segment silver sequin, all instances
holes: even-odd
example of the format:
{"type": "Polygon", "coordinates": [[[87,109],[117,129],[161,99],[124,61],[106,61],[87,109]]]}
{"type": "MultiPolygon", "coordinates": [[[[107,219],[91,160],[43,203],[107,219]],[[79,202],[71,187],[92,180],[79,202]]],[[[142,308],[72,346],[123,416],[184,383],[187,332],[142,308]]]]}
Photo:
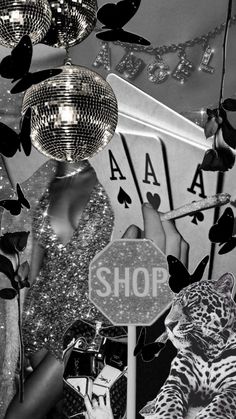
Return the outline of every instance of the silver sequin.
{"type": "Polygon", "coordinates": [[[38,276],[28,294],[24,310],[23,321],[23,328],[25,349],[27,354],[33,353],[44,347],[54,354],[58,359],[62,359],[62,347],[63,335],[76,319],[91,321],[100,320],[105,324],[109,324],[108,320],[95,308],[88,298],[88,272],[89,264],[93,257],[109,243],[111,237],[114,221],[114,215],[107,195],[99,182],[92,190],[89,201],[83,211],[78,226],[69,242],[65,246],[61,243],[51,227],[49,218],[46,214],[49,201],[49,194],[48,189],[41,199],[35,213],[33,224],[33,232],[36,239],[46,249],[42,267],[38,276]]]}

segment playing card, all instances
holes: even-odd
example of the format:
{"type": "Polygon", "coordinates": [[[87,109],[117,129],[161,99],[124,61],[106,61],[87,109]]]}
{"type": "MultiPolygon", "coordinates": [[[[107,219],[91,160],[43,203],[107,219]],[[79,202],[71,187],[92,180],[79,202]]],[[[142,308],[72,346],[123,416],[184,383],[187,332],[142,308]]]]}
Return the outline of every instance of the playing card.
{"type": "Polygon", "coordinates": [[[161,211],[167,211],[170,207],[170,202],[167,183],[161,142],[158,137],[151,137],[150,135],[130,134],[115,134],[112,140],[106,148],[96,156],[91,159],[91,163],[97,172],[98,177],[108,194],[114,211],[115,219],[113,238],[120,238],[126,230],[132,223],[143,229],[143,222],[141,206],[143,202],[149,202],[154,206],[161,211]]]}
{"type": "MultiPolygon", "coordinates": [[[[202,160],[204,153],[209,146],[205,143],[204,145],[179,135],[175,135],[163,129],[158,128],[150,124],[142,122],[121,113],[119,114],[118,129],[120,132],[127,133],[152,135],[160,138],[163,149],[163,155],[167,179],[171,207],[176,208],[190,202],[198,200],[215,194],[217,190],[218,177],[215,173],[200,171],[198,167],[202,160]]],[[[190,245],[190,259],[189,257],[190,272],[195,268],[201,258],[210,253],[211,249],[211,245],[207,233],[213,221],[214,215],[214,209],[204,211],[204,212],[193,217],[188,216],[176,221],[176,226],[185,239],[190,245]]]]}
{"type": "Polygon", "coordinates": [[[182,116],[176,112],[139,89],[120,77],[114,74],[109,74],[107,80],[111,86],[117,98],[119,107],[119,113],[125,114],[139,120],[174,133],[176,135],[180,135],[189,139],[189,140],[196,141],[204,145],[206,142],[204,134],[202,129],[194,123],[182,116]]]}

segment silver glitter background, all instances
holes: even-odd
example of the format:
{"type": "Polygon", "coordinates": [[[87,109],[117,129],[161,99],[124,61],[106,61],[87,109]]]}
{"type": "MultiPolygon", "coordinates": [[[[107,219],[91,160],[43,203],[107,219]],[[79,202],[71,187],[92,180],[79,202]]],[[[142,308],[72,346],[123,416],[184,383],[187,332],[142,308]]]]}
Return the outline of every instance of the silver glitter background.
{"type": "Polygon", "coordinates": [[[35,44],[41,41],[49,30],[51,23],[52,13],[49,4],[47,0],[0,0],[0,43],[3,47],[11,48],[15,47],[22,37],[24,35],[29,35],[33,44],[35,44]]]}
{"type": "Polygon", "coordinates": [[[52,12],[52,21],[51,28],[56,36],[56,40],[52,42],[49,36],[43,42],[48,45],[56,47],[60,47],[64,48],[68,45],[70,47],[83,41],[92,31],[96,22],[97,0],[61,0],[57,1],[53,0],[49,0],[52,12]]]}
{"type": "Polygon", "coordinates": [[[69,65],[61,66],[62,73],[43,82],[33,86],[27,90],[24,97],[22,110],[24,114],[28,107],[32,107],[31,130],[31,137],[33,145],[43,154],[51,158],[61,161],[77,161],[89,158],[103,149],[109,142],[113,136],[116,128],[118,116],[117,102],[113,91],[108,83],[98,74],[84,67],[69,65]]]}
{"type": "MultiPolygon", "coordinates": [[[[167,281],[157,285],[157,298],[152,296],[153,292],[152,281],[150,281],[149,292],[147,296],[141,297],[137,297],[134,293],[132,287],[130,287],[130,297],[124,296],[124,284],[120,285],[119,297],[112,294],[110,296],[104,297],[98,297],[97,290],[105,291],[105,286],[103,290],[101,284],[97,276],[97,269],[104,266],[114,272],[114,267],[119,267],[120,271],[119,278],[124,277],[124,268],[129,267],[132,273],[136,268],[145,267],[149,274],[149,278],[152,278],[152,268],[157,267],[167,269],[167,261],[165,256],[151,240],[116,240],[110,244],[98,255],[94,259],[90,265],[89,288],[89,295],[92,302],[116,325],[151,325],[155,320],[170,303],[174,295],[170,289],[167,281]]],[[[106,274],[106,281],[110,283],[112,290],[114,287],[114,278],[113,274],[110,275],[106,274]]],[[[142,293],[143,285],[139,279],[140,285],[140,293],[142,293]]]]}

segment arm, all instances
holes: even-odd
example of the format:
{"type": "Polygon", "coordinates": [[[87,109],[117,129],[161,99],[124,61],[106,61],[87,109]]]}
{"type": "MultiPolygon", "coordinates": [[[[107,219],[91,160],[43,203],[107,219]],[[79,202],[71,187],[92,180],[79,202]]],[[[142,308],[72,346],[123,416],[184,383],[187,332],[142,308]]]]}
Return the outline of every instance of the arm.
{"type": "Polygon", "coordinates": [[[34,240],[33,243],[31,259],[30,264],[30,272],[29,279],[30,285],[32,285],[39,273],[42,265],[43,258],[45,253],[45,249],[39,244],[37,240],[34,240]]]}

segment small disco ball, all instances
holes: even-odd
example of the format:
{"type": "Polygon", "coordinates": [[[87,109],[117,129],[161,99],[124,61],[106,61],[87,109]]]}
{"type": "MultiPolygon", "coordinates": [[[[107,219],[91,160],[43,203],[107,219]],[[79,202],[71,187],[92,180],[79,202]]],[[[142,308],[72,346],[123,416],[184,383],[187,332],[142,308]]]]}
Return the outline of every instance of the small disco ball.
{"type": "Polygon", "coordinates": [[[24,35],[29,35],[33,44],[35,44],[41,41],[49,30],[51,23],[52,14],[50,6],[47,0],[0,0],[0,45],[9,48],[14,48],[19,42],[24,35]]]}
{"type": "Polygon", "coordinates": [[[52,12],[52,21],[50,29],[43,41],[43,43],[51,46],[65,48],[70,47],[83,41],[93,30],[96,23],[97,1],[95,0],[49,0],[52,12]]]}
{"type": "Polygon", "coordinates": [[[111,87],[99,74],[84,67],[67,64],[61,67],[62,71],[59,75],[55,76],[29,88],[24,95],[22,109],[23,115],[30,106],[31,108],[31,137],[32,143],[37,150],[48,157],[60,161],[75,162],[90,158],[103,149],[113,137],[117,125],[118,115],[117,100],[111,87]]]}

